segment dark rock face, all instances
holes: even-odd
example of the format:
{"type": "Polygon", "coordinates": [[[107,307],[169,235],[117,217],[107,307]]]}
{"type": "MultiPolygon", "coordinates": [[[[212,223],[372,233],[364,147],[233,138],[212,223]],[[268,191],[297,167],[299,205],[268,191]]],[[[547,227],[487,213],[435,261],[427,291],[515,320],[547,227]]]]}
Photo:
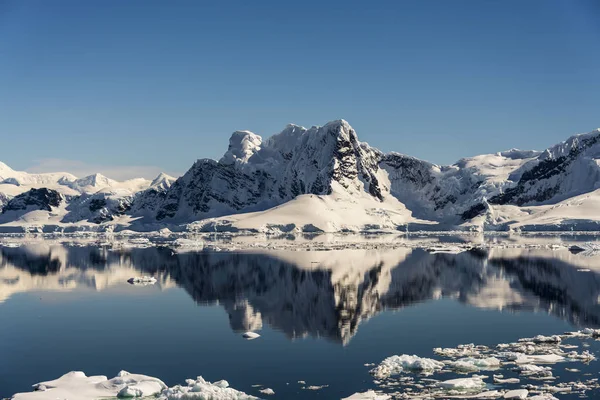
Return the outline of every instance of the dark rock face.
{"type": "Polygon", "coordinates": [[[113,221],[115,217],[123,215],[129,212],[132,206],[133,196],[114,196],[108,193],[98,193],[90,195],[82,195],[72,199],[67,207],[69,213],[63,218],[62,222],[75,222],[83,220],[94,223],[99,224],[106,222],[113,221]]]}
{"type": "Polygon", "coordinates": [[[5,205],[9,202],[10,198],[6,194],[2,193],[0,193],[0,213],[1,213],[5,205]]]}
{"type": "Polygon", "coordinates": [[[480,203],[478,203],[470,208],[464,212],[463,212],[461,216],[462,220],[469,220],[484,213],[485,212],[487,208],[484,204],[480,203]]]}
{"type": "Polygon", "coordinates": [[[16,196],[12,199],[3,207],[2,212],[3,214],[9,211],[16,211],[25,210],[31,207],[41,210],[52,211],[52,207],[58,207],[64,199],[60,193],[54,190],[45,188],[39,189],[32,189],[26,192],[16,196]]]}

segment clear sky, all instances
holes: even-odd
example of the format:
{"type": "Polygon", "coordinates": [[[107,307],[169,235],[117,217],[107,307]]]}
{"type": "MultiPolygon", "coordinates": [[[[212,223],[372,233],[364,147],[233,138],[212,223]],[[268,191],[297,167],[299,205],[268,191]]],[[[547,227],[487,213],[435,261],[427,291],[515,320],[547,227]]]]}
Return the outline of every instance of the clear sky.
{"type": "Polygon", "coordinates": [[[119,178],[133,174],[151,175],[160,170],[182,174],[197,158],[218,158],[225,150],[232,131],[245,128],[268,138],[290,122],[310,127],[344,117],[358,132],[359,138],[384,151],[398,151],[445,165],[462,157],[512,148],[543,149],[572,135],[600,127],[600,0],[487,0],[307,1],[234,1],[0,0],[0,160],[15,168],[39,171],[63,169],[78,174],[96,169],[119,178]]]}

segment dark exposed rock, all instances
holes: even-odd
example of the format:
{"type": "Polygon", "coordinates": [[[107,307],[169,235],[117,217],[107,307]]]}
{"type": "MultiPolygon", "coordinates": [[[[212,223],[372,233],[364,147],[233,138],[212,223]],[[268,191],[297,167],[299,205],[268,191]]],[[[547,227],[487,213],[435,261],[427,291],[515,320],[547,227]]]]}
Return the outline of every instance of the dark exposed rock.
{"type": "Polygon", "coordinates": [[[9,211],[16,211],[25,210],[31,207],[40,210],[52,211],[52,207],[58,207],[63,200],[63,196],[58,192],[54,190],[45,188],[39,189],[31,189],[24,193],[18,195],[13,198],[3,207],[2,212],[3,214],[9,211]]]}

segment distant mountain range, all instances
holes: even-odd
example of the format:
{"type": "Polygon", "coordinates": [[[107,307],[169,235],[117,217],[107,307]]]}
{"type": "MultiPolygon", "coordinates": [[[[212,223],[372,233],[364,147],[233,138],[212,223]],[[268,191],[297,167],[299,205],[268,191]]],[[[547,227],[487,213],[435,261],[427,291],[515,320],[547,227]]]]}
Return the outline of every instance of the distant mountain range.
{"type": "Polygon", "coordinates": [[[118,182],[98,174],[79,179],[67,173],[33,174],[15,171],[0,162],[0,231],[39,230],[53,231],[86,230],[157,230],[165,227],[174,230],[271,232],[362,232],[408,230],[600,230],[600,129],[576,136],[541,152],[514,150],[462,159],[450,166],[440,166],[398,153],[384,153],[360,141],[354,129],[345,120],[337,120],[320,127],[307,128],[290,124],[281,132],[265,140],[250,131],[236,131],[231,136],[228,150],[219,161],[200,159],[179,179],[162,174],[153,181],[140,179],[118,182]]]}

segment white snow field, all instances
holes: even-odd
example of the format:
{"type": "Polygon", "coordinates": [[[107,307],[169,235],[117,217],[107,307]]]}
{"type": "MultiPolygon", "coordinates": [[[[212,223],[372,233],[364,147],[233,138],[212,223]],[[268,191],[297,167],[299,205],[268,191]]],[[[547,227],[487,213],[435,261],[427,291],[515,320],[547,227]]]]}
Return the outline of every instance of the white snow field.
{"type": "Polygon", "coordinates": [[[293,125],[267,139],[248,131],[236,131],[231,136],[228,149],[219,161],[200,159],[178,180],[161,173],[155,180],[137,179],[119,182],[97,174],[81,178],[65,173],[31,174],[14,170],[0,162],[0,232],[141,231],[145,232],[166,229],[173,231],[265,233],[277,234],[295,232],[375,232],[464,230],[469,231],[600,231],[600,129],[574,136],[543,151],[511,150],[461,159],[451,166],[440,166],[395,152],[384,153],[359,140],[355,131],[344,119],[309,128],[293,125]]]}

